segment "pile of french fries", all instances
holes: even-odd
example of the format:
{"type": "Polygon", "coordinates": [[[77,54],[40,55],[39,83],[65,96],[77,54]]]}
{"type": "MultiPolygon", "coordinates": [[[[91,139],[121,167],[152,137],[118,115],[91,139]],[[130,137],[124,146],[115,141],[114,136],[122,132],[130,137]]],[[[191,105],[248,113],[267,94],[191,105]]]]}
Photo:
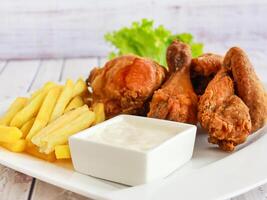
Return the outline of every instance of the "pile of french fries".
{"type": "Polygon", "coordinates": [[[66,81],[64,86],[52,82],[48,82],[40,89],[31,94],[30,98],[24,97],[20,97],[16,98],[2,118],[0,118],[0,145],[9,150],[15,152],[25,152],[42,159],[49,161],[54,161],[58,159],[70,159],[71,157],[67,139],[72,135],[91,126],[101,122],[105,120],[104,105],[100,103],[94,104],[90,109],[85,103],[85,99],[88,99],[89,93],[86,84],[82,79],[78,79],[75,83],[70,79],[66,81]]]}

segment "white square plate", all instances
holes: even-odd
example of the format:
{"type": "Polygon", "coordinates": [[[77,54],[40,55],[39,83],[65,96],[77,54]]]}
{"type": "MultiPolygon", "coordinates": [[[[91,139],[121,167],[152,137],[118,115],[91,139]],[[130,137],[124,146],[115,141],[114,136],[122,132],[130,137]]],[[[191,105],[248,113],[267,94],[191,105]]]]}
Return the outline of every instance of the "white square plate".
{"type": "MultiPolygon", "coordinates": [[[[91,198],[100,199],[124,199],[131,200],[144,199],[158,200],[166,199],[207,200],[222,199],[229,198],[247,191],[266,182],[267,182],[267,133],[267,126],[250,136],[247,142],[241,145],[232,153],[226,153],[218,150],[216,146],[212,145],[207,142],[207,136],[200,127],[198,130],[195,147],[192,160],[166,178],[152,183],[133,187],[129,187],[84,175],[74,171],[71,164],[62,162],[50,163],[28,155],[10,152],[0,147],[0,164],[4,165],[11,168],[44,181],[91,198]]],[[[13,99],[0,103],[0,116],[4,113],[13,99]]]]}

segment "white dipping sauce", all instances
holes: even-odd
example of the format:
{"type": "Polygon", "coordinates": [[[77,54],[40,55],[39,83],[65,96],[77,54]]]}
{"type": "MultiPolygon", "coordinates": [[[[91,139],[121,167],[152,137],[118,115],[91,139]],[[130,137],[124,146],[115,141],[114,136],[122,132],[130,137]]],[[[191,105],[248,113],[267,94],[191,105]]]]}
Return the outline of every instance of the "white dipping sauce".
{"type": "Polygon", "coordinates": [[[131,149],[135,150],[144,151],[151,149],[157,146],[175,135],[180,130],[171,131],[166,127],[152,129],[154,128],[145,124],[140,127],[136,126],[134,123],[130,123],[125,121],[121,121],[121,122],[106,126],[100,129],[95,133],[89,136],[90,140],[95,142],[107,144],[120,147],[131,149]]]}

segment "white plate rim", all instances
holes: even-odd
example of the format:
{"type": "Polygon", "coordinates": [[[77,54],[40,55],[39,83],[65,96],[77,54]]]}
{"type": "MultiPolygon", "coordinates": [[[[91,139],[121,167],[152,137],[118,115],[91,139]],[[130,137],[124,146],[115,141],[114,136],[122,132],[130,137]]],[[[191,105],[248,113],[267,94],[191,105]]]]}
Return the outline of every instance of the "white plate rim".
{"type": "Polygon", "coordinates": [[[149,199],[158,200],[163,199],[174,200],[178,199],[195,200],[195,199],[202,200],[210,200],[231,198],[246,192],[260,185],[267,183],[267,159],[266,155],[267,149],[267,125],[254,134],[260,134],[259,138],[255,141],[237,152],[197,170],[188,175],[166,179],[166,183],[159,182],[154,184],[147,188],[147,185],[142,185],[135,187],[129,188],[106,195],[106,199],[112,199],[121,200],[127,198],[127,200],[141,199],[149,199]],[[243,163],[247,163],[249,167],[245,166],[239,173],[230,167],[237,167],[243,163]],[[167,194],[163,189],[159,190],[159,187],[172,187],[174,183],[177,189],[170,189],[167,194]],[[238,181],[235,181],[235,176],[242,177],[242,182],[238,181]],[[215,180],[225,180],[225,185],[221,182],[215,180]],[[229,172],[227,175],[220,172],[229,172]],[[202,182],[198,180],[207,180],[202,182]],[[211,191],[216,191],[216,193],[212,193],[211,191]],[[189,182],[191,183],[189,188],[189,182]],[[193,190],[197,188],[197,191],[193,190]],[[230,172],[235,172],[234,174],[230,172]]]}

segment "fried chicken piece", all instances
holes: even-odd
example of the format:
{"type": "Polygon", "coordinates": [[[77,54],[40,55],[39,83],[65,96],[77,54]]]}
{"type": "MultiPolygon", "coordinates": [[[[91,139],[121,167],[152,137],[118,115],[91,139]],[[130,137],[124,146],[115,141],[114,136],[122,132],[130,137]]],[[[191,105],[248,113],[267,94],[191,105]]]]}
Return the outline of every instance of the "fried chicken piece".
{"type": "Polygon", "coordinates": [[[173,74],[170,77],[163,85],[161,89],[157,90],[154,94],[152,100],[150,104],[150,110],[148,114],[148,117],[163,119],[166,119],[179,122],[191,123],[195,124],[197,121],[196,112],[197,114],[197,105],[198,99],[193,89],[190,78],[191,51],[190,47],[186,44],[179,41],[175,41],[167,48],[167,60],[168,66],[170,71],[178,70],[173,74]]]}
{"type": "Polygon", "coordinates": [[[217,72],[221,69],[223,62],[223,57],[219,55],[210,53],[206,53],[196,58],[192,59],[190,72],[191,78],[192,83],[196,94],[201,95],[203,94],[208,84],[214,77],[217,72]]]}
{"type": "Polygon", "coordinates": [[[262,84],[257,76],[249,59],[245,52],[241,49],[237,47],[232,47],[227,53],[224,60],[224,65],[227,69],[231,70],[234,80],[237,86],[237,94],[244,102],[248,106],[251,118],[252,124],[252,130],[253,132],[264,126],[267,121],[267,95],[262,84]]]}
{"type": "Polygon", "coordinates": [[[218,144],[221,149],[225,151],[233,151],[236,145],[243,143],[245,141],[251,130],[251,122],[248,108],[245,104],[239,97],[234,94],[234,86],[233,81],[228,74],[228,72],[223,67],[215,76],[210,82],[207,87],[204,94],[200,98],[198,108],[198,119],[202,127],[208,131],[209,137],[208,141],[214,144],[218,144]]]}
{"type": "Polygon", "coordinates": [[[121,113],[134,114],[140,114],[144,111],[145,103],[152,96],[154,91],[160,87],[165,78],[166,72],[162,66],[151,60],[131,55],[124,55],[126,56],[121,56],[107,62],[103,68],[96,68],[91,72],[87,81],[89,86],[93,89],[93,103],[102,102],[105,106],[105,113],[108,118],[112,117],[121,113]]]}

